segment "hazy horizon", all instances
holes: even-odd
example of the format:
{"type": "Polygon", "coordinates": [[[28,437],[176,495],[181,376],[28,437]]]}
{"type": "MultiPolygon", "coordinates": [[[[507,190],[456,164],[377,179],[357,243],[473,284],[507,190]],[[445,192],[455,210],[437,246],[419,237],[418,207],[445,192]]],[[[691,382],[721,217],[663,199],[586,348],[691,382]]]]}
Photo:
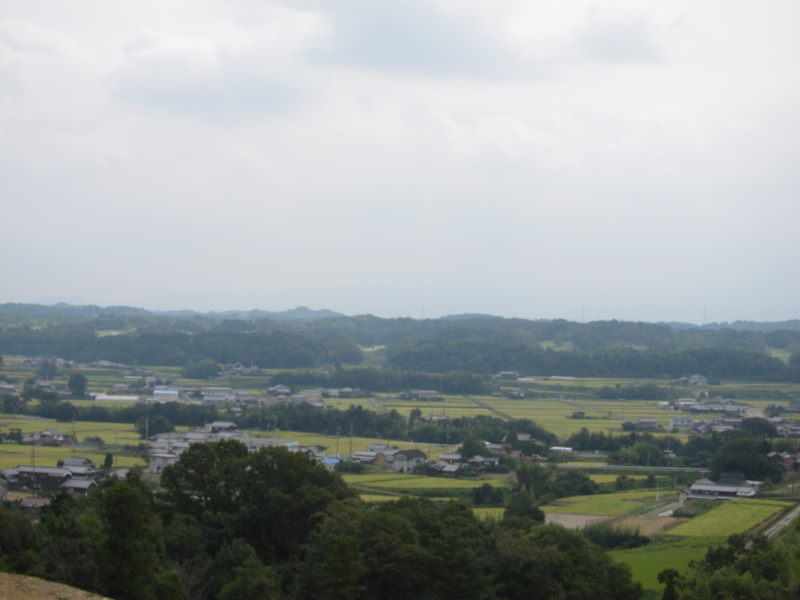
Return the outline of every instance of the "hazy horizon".
{"type": "Polygon", "coordinates": [[[78,298],[99,305],[130,305],[159,310],[229,310],[234,307],[326,306],[343,313],[422,317],[474,312],[526,318],[701,322],[778,321],[797,317],[800,202],[800,72],[797,68],[799,3],[783,0],[767,3],[678,0],[656,5],[633,1],[552,3],[407,0],[401,3],[234,0],[52,3],[36,0],[3,0],[0,24],[0,191],[4,222],[0,302],[36,302],[78,298]]]}
{"type": "Polygon", "coordinates": [[[479,311],[463,311],[456,313],[430,314],[421,307],[421,314],[386,314],[379,311],[347,312],[331,306],[300,304],[294,306],[274,307],[259,306],[216,308],[205,310],[190,306],[162,307],[144,306],[127,303],[104,304],[90,301],[84,298],[68,298],[57,300],[47,300],[26,302],[6,301],[10,303],[31,304],[50,306],[63,304],[75,307],[80,306],[96,306],[100,308],[121,307],[145,310],[156,313],[161,312],[193,312],[201,314],[261,311],[280,313],[301,309],[313,311],[328,311],[351,317],[369,315],[384,318],[434,319],[467,315],[479,315],[509,319],[546,320],[562,319],[575,322],[585,322],[611,320],[654,323],[681,323],[698,326],[739,322],[775,322],[796,320],[800,317],[791,317],[769,321],[746,318],[738,318],[727,320],[709,319],[696,321],[669,319],[629,319],[613,317],[609,318],[587,318],[585,311],[576,318],[564,315],[543,316],[537,315],[498,314],[479,311]]]}

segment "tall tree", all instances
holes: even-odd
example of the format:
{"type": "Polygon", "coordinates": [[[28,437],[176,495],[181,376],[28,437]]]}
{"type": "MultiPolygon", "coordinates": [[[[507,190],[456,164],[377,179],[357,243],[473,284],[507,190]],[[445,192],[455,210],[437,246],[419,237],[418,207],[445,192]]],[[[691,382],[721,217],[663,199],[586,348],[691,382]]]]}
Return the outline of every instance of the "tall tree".
{"type": "Polygon", "coordinates": [[[67,385],[73,397],[77,399],[85,398],[88,381],[87,377],[81,373],[72,373],[68,379],[67,385]]]}

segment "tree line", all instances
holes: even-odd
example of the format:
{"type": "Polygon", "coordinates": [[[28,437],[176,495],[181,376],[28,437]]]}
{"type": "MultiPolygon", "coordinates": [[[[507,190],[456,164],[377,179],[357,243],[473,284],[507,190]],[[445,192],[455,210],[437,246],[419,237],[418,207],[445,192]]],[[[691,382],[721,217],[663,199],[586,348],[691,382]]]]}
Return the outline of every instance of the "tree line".
{"type": "Polygon", "coordinates": [[[662,596],[663,600],[773,600],[798,597],[800,593],[800,531],[795,523],[786,535],[770,540],[763,536],[748,539],[744,534],[731,535],[725,543],[709,548],[703,560],[691,563],[683,575],[672,569],[663,570],[657,577],[665,587],[662,596]]]}
{"type": "Polygon", "coordinates": [[[282,384],[295,388],[300,386],[332,388],[351,387],[373,392],[397,392],[412,389],[427,389],[446,394],[482,394],[487,392],[489,387],[485,378],[473,373],[463,371],[459,372],[427,373],[416,371],[403,371],[370,367],[336,369],[332,372],[312,371],[289,371],[279,372],[272,376],[271,381],[273,385],[282,384]]]}
{"type": "Polygon", "coordinates": [[[138,331],[116,335],[98,336],[92,324],[70,324],[37,329],[26,327],[0,327],[0,351],[6,354],[37,356],[58,356],[81,362],[103,360],[138,365],[182,366],[189,361],[201,361],[209,358],[220,363],[238,363],[266,368],[305,368],[338,362],[356,364],[362,361],[362,353],[356,344],[346,339],[301,335],[283,331],[267,332],[234,332],[204,331],[191,333],[183,331],[138,331]]]}
{"type": "Polygon", "coordinates": [[[134,364],[178,365],[209,359],[219,363],[253,364],[266,368],[307,368],[337,364],[360,364],[364,356],[360,346],[385,346],[391,368],[402,371],[493,373],[504,369],[536,374],[569,374],[579,376],[675,377],[695,373],[716,377],[745,377],[775,380],[800,380],[800,333],[793,322],[771,324],[763,330],[722,325],[711,328],[617,321],[578,323],[562,320],[525,320],[476,315],[436,319],[384,319],[368,315],[351,317],[333,316],[311,320],[274,320],[258,312],[242,313],[238,319],[223,315],[190,313],[153,313],[137,309],[85,307],[47,307],[0,305],[0,352],[21,355],[56,355],[83,362],[101,359],[134,364]],[[793,356],[788,365],[769,356],[769,348],[780,348],[793,356]],[[111,330],[116,335],[101,335],[111,330]]]}
{"type": "Polygon", "coordinates": [[[774,426],[764,419],[758,418],[744,419],[739,429],[725,432],[691,436],[685,441],[673,436],[654,436],[648,433],[633,432],[617,435],[590,431],[585,427],[567,439],[566,444],[578,451],[607,451],[609,463],[623,465],[687,467],[708,468],[713,479],[723,472],[742,472],[747,479],[776,482],[781,480],[782,470],[766,456],[769,452],[795,451],[800,449],[800,441],[778,437],[774,426]]]}

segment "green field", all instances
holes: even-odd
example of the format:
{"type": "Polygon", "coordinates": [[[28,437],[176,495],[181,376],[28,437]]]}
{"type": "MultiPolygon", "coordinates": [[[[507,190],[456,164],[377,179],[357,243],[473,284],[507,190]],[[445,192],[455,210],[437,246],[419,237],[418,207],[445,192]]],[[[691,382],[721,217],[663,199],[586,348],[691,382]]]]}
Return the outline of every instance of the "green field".
{"type": "Polygon", "coordinates": [[[501,520],[505,511],[505,508],[499,507],[491,507],[487,508],[472,508],[473,513],[482,520],[491,519],[497,520],[501,520]]]}
{"type": "MultiPolygon", "coordinates": [[[[600,484],[615,483],[620,475],[614,474],[605,473],[597,474],[593,473],[589,475],[590,479],[596,483],[600,484]]],[[[628,479],[635,481],[640,481],[644,480],[648,477],[644,475],[628,475],[628,479]]]]}
{"type": "MultiPolygon", "coordinates": [[[[523,399],[509,399],[505,397],[444,395],[442,402],[398,401],[395,393],[379,392],[374,398],[340,399],[325,399],[334,408],[345,409],[351,405],[358,405],[370,410],[395,410],[407,417],[413,409],[421,409],[423,417],[444,414],[455,418],[481,415],[530,419],[563,440],[585,427],[592,431],[619,433],[622,420],[636,421],[640,417],[655,417],[658,423],[668,429],[672,418],[686,413],[661,410],[654,401],[634,400],[599,400],[595,394],[602,386],[631,385],[637,383],[650,383],[670,388],[670,381],[662,379],[588,378],[554,379],[535,375],[535,382],[503,382],[503,390],[526,389],[535,396],[523,399]],[[583,412],[587,418],[579,419],[569,418],[574,412],[583,412]]],[[[737,398],[754,408],[765,408],[768,404],[800,401],[800,384],[727,381],[709,388],[715,395],[737,398]]],[[[225,386],[250,393],[256,397],[266,399],[264,391],[269,384],[270,371],[266,370],[259,376],[226,376],[211,380],[192,380],[183,378],[180,367],[151,366],[145,368],[176,385],[193,386],[225,386]]],[[[92,393],[105,393],[114,383],[130,383],[135,379],[125,378],[122,368],[98,368],[78,365],[62,372],[60,382],[64,383],[71,372],[82,372],[89,378],[88,390],[92,393]]],[[[21,382],[35,373],[35,368],[19,366],[22,357],[5,356],[4,374],[21,382]]],[[[695,388],[675,388],[689,397],[695,388]]],[[[102,406],[118,406],[122,404],[102,402],[102,406]]]]}
{"type": "Polygon", "coordinates": [[[677,494],[670,492],[659,492],[652,490],[643,490],[563,498],[541,508],[546,513],[555,513],[578,514],[605,516],[613,516],[634,511],[640,511],[652,505],[662,504],[675,499],[677,494]]]}
{"type": "Polygon", "coordinates": [[[386,502],[398,500],[402,496],[398,495],[392,495],[370,494],[360,494],[359,497],[365,502],[373,503],[376,502],[386,502]]]}
{"type": "Polygon", "coordinates": [[[792,505],[792,503],[771,500],[751,499],[735,499],[724,503],[710,511],[697,516],[669,530],[669,536],[710,538],[715,537],[726,537],[732,534],[745,532],[766,520],[782,510],[792,505]]]}
{"type": "Polygon", "coordinates": [[[491,416],[492,412],[468,397],[451,395],[443,395],[441,401],[424,401],[398,400],[395,394],[377,394],[376,399],[385,410],[395,410],[404,416],[408,417],[413,409],[419,409],[422,413],[423,418],[432,415],[445,415],[455,418],[460,417],[482,415],[491,416]]]}
{"type": "Polygon", "coordinates": [[[122,455],[113,449],[105,449],[77,447],[36,447],[34,452],[33,446],[14,444],[0,444],[0,469],[13,468],[23,465],[31,465],[35,461],[36,466],[47,466],[52,467],[56,466],[58,460],[65,460],[71,456],[79,456],[88,458],[101,467],[107,453],[111,452],[115,458],[115,466],[121,467],[146,466],[146,460],[136,457],[122,455]]]}
{"type": "Polygon", "coordinates": [[[287,441],[297,441],[300,445],[324,447],[329,455],[333,454],[350,455],[351,451],[366,450],[369,445],[376,443],[386,444],[403,449],[410,449],[417,448],[430,456],[438,457],[442,452],[447,452],[449,448],[443,445],[416,443],[408,441],[398,441],[376,438],[339,436],[337,442],[337,436],[293,431],[282,431],[270,432],[253,430],[246,432],[252,435],[287,441]]]}
{"type": "Polygon", "coordinates": [[[657,576],[661,571],[670,568],[683,572],[691,561],[698,561],[703,559],[710,545],[721,543],[725,539],[713,538],[686,538],[674,540],[662,540],[634,549],[609,551],[609,555],[614,559],[625,563],[630,566],[634,580],[640,582],[645,589],[657,590],[663,587],[658,583],[657,576]]]}
{"type": "Polygon", "coordinates": [[[53,428],[58,429],[68,435],[75,435],[78,440],[82,440],[87,437],[100,437],[108,444],[137,444],[143,442],[132,424],[124,423],[91,422],[87,421],[67,422],[60,422],[50,419],[43,419],[31,416],[0,415],[0,429],[7,431],[13,428],[19,429],[24,433],[34,433],[53,428]]]}
{"type": "Polygon", "coordinates": [[[365,475],[347,474],[343,476],[345,482],[352,486],[360,488],[380,488],[390,490],[410,490],[433,489],[449,490],[460,489],[473,489],[486,484],[499,487],[506,485],[504,481],[496,478],[483,480],[458,479],[446,477],[433,477],[417,475],[409,475],[397,473],[386,473],[384,474],[369,474],[365,475]]]}
{"type": "Polygon", "coordinates": [[[657,574],[668,567],[682,572],[691,560],[701,560],[705,555],[709,546],[723,543],[729,535],[748,531],[770,519],[793,504],[785,502],[757,499],[737,499],[727,502],[722,502],[711,510],[686,521],[667,531],[666,535],[649,545],[630,550],[619,550],[610,552],[612,557],[629,565],[632,570],[634,579],[640,581],[646,589],[657,589],[661,587],[657,580],[657,574]]]}

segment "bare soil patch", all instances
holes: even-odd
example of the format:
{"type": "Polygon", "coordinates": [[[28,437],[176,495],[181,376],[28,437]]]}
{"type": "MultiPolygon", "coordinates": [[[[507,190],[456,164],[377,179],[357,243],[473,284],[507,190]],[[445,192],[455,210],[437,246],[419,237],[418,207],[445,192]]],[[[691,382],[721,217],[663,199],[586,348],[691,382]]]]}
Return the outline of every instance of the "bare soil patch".
{"type": "Polygon", "coordinates": [[[634,516],[618,520],[617,525],[625,527],[639,528],[641,534],[650,537],[655,536],[672,527],[686,520],[686,519],[671,517],[645,516],[634,516]]]}
{"type": "Polygon", "coordinates": [[[61,584],[55,583],[32,577],[21,575],[5,573],[0,573],[0,597],[4,600],[111,600],[104,597],[61,584]]]}
{"type": "Polygon", "coordinates": [[[580,529],[588,525],[604,521],[609,518],[604,516],[580,514],[558,513],[547,513],[545,519],[545,523],[550,524],[558,524],[569,529],[580,529]]]}

